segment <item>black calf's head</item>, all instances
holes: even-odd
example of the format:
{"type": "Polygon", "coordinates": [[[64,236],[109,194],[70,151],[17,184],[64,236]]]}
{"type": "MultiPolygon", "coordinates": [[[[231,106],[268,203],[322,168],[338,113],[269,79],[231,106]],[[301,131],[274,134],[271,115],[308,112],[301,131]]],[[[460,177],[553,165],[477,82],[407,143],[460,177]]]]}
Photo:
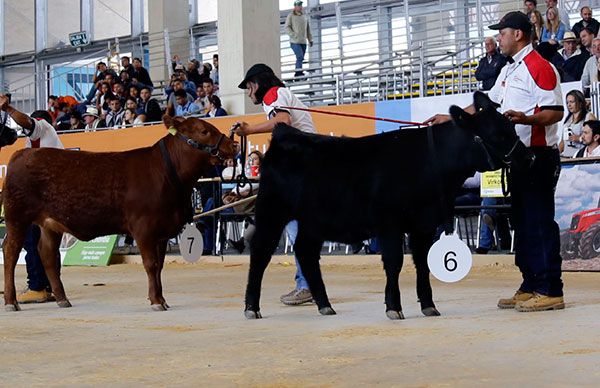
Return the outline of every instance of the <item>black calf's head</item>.
{"type": "Polygon", "coordinates": [[[0,123],[0,148],[5,146],[14,144],[17,139],[17,132],[13,129],[9,127],[2,123],[0,123]]]}
{"type": "Polygon", "coordinates": [[[488,167],[484,170],[492,170],[513,164],[520,166],[529,166],[533,163],[535,156],[520,140],[515,131],[514,124],[503,115],[497,111],[497,105],[481,92],[474,92],[474,105],[476,112],[473,116],[457,106],[450,107],[450,113],[455,123],[461,128],[472,132],[474,136],[474,141],[480,145],[486,156],[488,167]]]}

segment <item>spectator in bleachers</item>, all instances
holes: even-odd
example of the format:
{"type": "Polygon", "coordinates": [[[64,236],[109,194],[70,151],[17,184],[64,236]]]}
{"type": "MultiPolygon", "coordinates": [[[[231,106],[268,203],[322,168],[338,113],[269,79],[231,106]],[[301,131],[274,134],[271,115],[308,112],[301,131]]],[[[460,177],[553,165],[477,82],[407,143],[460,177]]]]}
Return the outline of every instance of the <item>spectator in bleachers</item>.
{"type": "Polygon", "coordinates": [[[109,109],[107,99],[113,97],[112,91],[108,82],[101,82],[100,86],[97,92],[96,99],[95,97],[96,104],[96,108],[102,117],[104,118],[109,109]]]}
{"type": "Polygon", "coordinates": [[[50,95],[48,98],[48,108],[47,110],[51,117],[52,124],[53,122],[54,124],[59,113],[59,106],[58,97],[54,95],[50,95]]]}
{"type": "Polygon", "coordinates": [[[586,27],[581,30],[579,34],[580,42],[580,49],[583,54],[587,55],[588,58],[593,55],[592,50],[592,43],[595,38],[595,35],[591,29],[586,27]]]}
{"type": "Polygon", "coordinates": [[[85,123],[85,131],[95,130],[98,128],[102,128],[106,127],[105,121],[100,119],[98,109],[93,106],[88,106],[85,113],[83,115],[83,119],[85,123]]]}
{"type": "Polygon", "coordinates": [[[123,124],[126,126],[139,126],[143,124],[143,122],[137,115],[135,110],[133,109],[125,109],[124,117],[123,120],[123,124]]]}
{"type": "Polygon", "coordinates": [[[120,99],[112,95],[108,101],[109,106],[110,110],[106,115],[106,126],[110,128],[115,127],[121,126],[123,123],[124,114],[124,110],[122,107],[120,99]]]}
{"type": "Polygon", "coordinates": [[[195,104],[187,99],[188,95],[184,89],[180,89],[173,92],[176,100],[175,113],[176,116],[185,116],[195,114],[200,114],[200,108],[195,104]]]}
{"type": "Polygon", "coordinates": [[[586,62],[589,57],[586,51],[582,52],[578,47],[576,35],[572,31],[567,31],[564,36],[563,43],[563,48],[558,51],[558,53],[561,57],[561,62],[559,66],[562,70],[562,81],[567,82],[580,81],[582,76],[583,71],[586,62]]]}
{"type": "MultiPolygon", "coordinates": [[[[178,79],[177,79],[173,81],[172,86],[172,90],[170,94],[168,94],[167,105],[167,111],[170,115],[174,115],[175,111],[176,101],[175,95],[174,93],[179,90],[183,90],[185,93],[185,90],[182,82],[178,79]]],[[[192,96],[188,93],[186,92],[188,100],[188,102],[193,102],[194,100],[192,96]]]]}
{"type": "Polygon", "coordinates": [[[211,95],[208,99],[208,112],[205,117],[214,117],[227,116],[228,114],[226,110],[222,108],[222,106],[221,101],[219,97],[215,95],[211,95]]]}
{"type": "MultiPolygon", "coordinates": [[[[571,27],[569,17],[569,16],[566,10],[558,6],[558,1],[556,0],[546,0],[546,5],[548,9],[553,8],[558,11],[558,15],[560,19],[565,26],[567,31],[571,29],[571,27]]],[[[559,40],[563,38],[558,39],[559,40]]]]}
{"type": "Polygon", "coordinates": [[[600,38],[594,38],[592,45],[592,55],[586,62],[583,72],[581,80],[582,80],[582,88],[587,89],[585,94],[589,94],[589,88],[592,82],[597,82],[598,78],[600,51],[600,38]]]}
{"type": "Polygon", "coordinates": [[[179,78],[182,82],[184,84],[184,88],[187,93],[188,93],[195,99],[197,98],[196,91],[196,86],[194,82],[188,80],[186,71],[184,70],[180,70],[177,74],[179,78]]]}
{"type": "Polygon", "coordinates": [[[58,114],[56,120],[53,124],[54,128],[59,131],[71,129],[70,128],[71,109],[68,103],[64,102],[59,102],[58,110],[58,114]]]}
{"type": "Polygon", "coordinates": [[[124,85],[121,83],[115,83],[112,88],[113,95],[116,97],[120,99],[121,105],[123,106],[127,97],[124,85]]]}
{"type": "Polygon", "coordinates": [[[202,112],[207,112],[207,100],[205,99],[206,95],[203,88],[202,84],[198,86],[197,85],[196,91],[197,97],[194,103],[199,106],[202,112]]]}
{"type": "Polygon", "coordinates": [[[155,99],[151,97],[151,90],[147,87],[143,87],[140,91],[140,101],[138,105],[138,109],[136,113],[142,122],[156,122],[161,120],[162,116],[162,111],[159,104],[155,99]]]}
{"type": "Polygon", "coordinates": [[[85,124],[83,123],[82,118],[79,112],[75,111],[74,110],[71,114],[70,121],[70,129],[73,130],[80,130],[85,128],[85,124]]]}
{"type": "Polygon", "coordinates": [[[138,103],[136,98],[130,96],[130,97],[127,98],[125,102],[125,109],[130,109],[136,111],[138,108],[138,103]]]}
{"type": "Polygon", "coordinates": [[[585,157],[600,157],[600,121],[596,120],[592,120],[584,123],[581,139],[585,147],[581,149],[576,153],[574,157],[585,157]]]}
{"type": "Polygon", "coordinates": [[[196,87],[200,85],[202,85],[203,77],[200,73],[199,68],[200,68],[200,64],[198,60],[194,59],[190,59],[190,60],[187,65],[187,77],[189,81],[193,82],[196,87]]]}
{"type": "Polygon", "coordinates": [[[294,77],[303,76],[302,66],[307,46],[306,42],[312,47],[313,41],[308,21],[303,12],[303,1],[294,1],[294,6],[293,11],[288,14],[285,23],[285,28],[290,40],[290,45],[296,57],[295,70],[294,77]]]}
{"type": "Polygon", "coordinates": [[[532,12],[537,9],[537,0],[526,0],[522,3],[524,3],[524,12],[528,15],[526,16],[531,17],[532,12]]]}
{"type": "Polygon", "coordinates": [[[563,139],[559,145],[559,148],[562,156],[570,157],[576,154],[584,145],[581,140],[581,137],[584,123],[592,120],[596,120],[596,118],[592,112],[588,111],[584,95],[580,90],[571,90],[566,97],[566,105],[568,113],[563,124],[563,139]]]}
{"type": "Polygon", "coordinates": [[[124,56],[122,57],[121,58],[121,65],[123,69],[123,70],[127,72],[129,76],[129,78],[131,78],[134,72],[134,68],[132,64],[130,63],[130,59],[128,56],[124,56]]]}
{"type": "Polygon", "coordinates": [[[142,66],[142,62],[140,58],[133,58],[133,65],[134,69],[131,75],[131,79],[135,78],[139,84],[140,84],[153,88],[153,83],[147,70],[142,66]]]}
{"type": "Polygon", "coordinates": [[[213,54],[213,59],[212,57],[213,64],[213,68],[210,74],[210,78],[213,80],[214,84],[218,85],[219,83],[219,68],[218,70],[219,65],[218,54],[213,54]]]}
{"type": "Polygon", "coordinates": [[[592,17],[592,10],[589,6],[585,6],[580,9],[580,14],[582,18],[579,22],[575,23],[572,28],[572,30],[578,37],[582,29],[586,27],[591,29],[594,35],[598,35],[598,32],[600,28],[600,24],[597,20],[592,17]]]}
{"type": "Polygon", "coordinates": [[[131,80],[129,72],[126,71],[128,70],[123,69],[119,74],[119,83],[123,84],[124,87],[126,91],[128,91],[130,86],[131,86],[131,80]]]}
{"type": "Polygon", "coordinates": [[[558,42],[562,40],[564,36],[564,34],[568,29],[565,24],[561,20],[558,10],[555,8],[551,7],[546,10],[546,19],[545,24],[543,28],[541,37],[540,42],[548,42],[554,45],[558,45],[558,42]]]}
{"type": "Polygon", "coordinates": [[[114,70],[111,69],[107,67],[106,63],[102,62],[99,62],[96,67],[96,72],[93,79],[93,83],[95,84],[99,81],[102,81],[106,79],[107,75],[110,75],[113,79],[117,79],[117,75],[114,70]]]}
{"type": "Polygon", "coordinates": [[[532,42],[534,46],[538,44],[541,38],[544,26],[543,18],[540,12],[536,9],[531,12],[530,17],[530,21],[533,27],[532,42]]]}
{"type": "Polygon", "coordinates": [[[502,68],[506,63],[506,58],[501,54],[497,48],[495,37],[489,37],[485,39],[485,44],[486,55],[479,60],[479,63],[475,73],[475,76],[478,81],[482,81],[482,90],[490,90],[494,84],[502,68]]]}
{"type": "Polygon", "coordinates": [[[129,97],[133,97],[136,101],[138,104],[139,102],[140,95],[138,87],[135,85],[130,85],[129,89],[128,90],[128,95],[129,97]]]}

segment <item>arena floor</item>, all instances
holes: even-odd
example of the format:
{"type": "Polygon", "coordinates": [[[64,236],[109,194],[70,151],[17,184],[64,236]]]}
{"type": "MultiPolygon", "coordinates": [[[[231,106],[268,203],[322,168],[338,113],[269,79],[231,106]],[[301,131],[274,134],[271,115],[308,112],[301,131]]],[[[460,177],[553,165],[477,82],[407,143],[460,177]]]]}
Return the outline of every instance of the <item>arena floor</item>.
{"type": "MultiPolygon", "coordinates": [[[[324,257],[323,271],[336,316],[319,316],[314,305],[287,307],[278,302],[279,295],[290,290],[294,268],[283,259],[269,267],[263,287],[262,320],[248,321],[243,316],[243,294],[247,273],[246,258],[190,265],[169,263],[164,272],[165,295],[172,308],[167,312],[152,312],[146,300],[146,276],[141,265],[124,264],[101,268],[63,268],[63,280],[74,308],[60,310],[55,304],[25,305],[20,313],[0,312],[0,386],[72,385],[155,386],[416,386],[508,386],[512,385],[545,386],[598,386],[600,350],[600,273],[565,273],[567,309],[563,311],[532,313],[498,310],[495,306],[498,297],[511,294],[518,282],[519,274],[512,266],[503,264],[478,267],[462,282],[454,284],[433,283],[437,306],[444,316],[431,318],[421,317],[415,294],[414,269],[408,268],[401,277],[405,321],[391,321],[385,318],[383,300],[384,275],[376,256],[346,258],[344,264],[324,257]]],[[[18,285],[24,285],[25,268],[21,266],[17,269],[18,285]]]]}

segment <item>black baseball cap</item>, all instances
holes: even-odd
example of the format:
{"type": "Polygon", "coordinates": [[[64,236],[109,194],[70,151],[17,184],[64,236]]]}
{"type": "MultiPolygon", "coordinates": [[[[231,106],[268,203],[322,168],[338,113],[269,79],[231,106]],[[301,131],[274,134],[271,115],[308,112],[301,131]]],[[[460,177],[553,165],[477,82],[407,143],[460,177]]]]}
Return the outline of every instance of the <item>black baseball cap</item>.
{"type": "Polygon", "coordinates": [[[264,73],[269,73],[274,74],[273,70],[268,66],[262,63],[258,63],[250,67],[247,72],[244,79],[242,80],[238,86],[238,88],[242,89],[246,89],[246,84],[248,80],[257,75],[264,73]]]}
{"type": "Polygon", "coordinates": [[[531,31],[532,25],[527,15],[519,11],[513,11],[508,13],[502,17],[499,23],[491,25],[487,28],[494,30],[501,30],[505,28],[511,28],[521,30],[527,32],[531,31]]]}

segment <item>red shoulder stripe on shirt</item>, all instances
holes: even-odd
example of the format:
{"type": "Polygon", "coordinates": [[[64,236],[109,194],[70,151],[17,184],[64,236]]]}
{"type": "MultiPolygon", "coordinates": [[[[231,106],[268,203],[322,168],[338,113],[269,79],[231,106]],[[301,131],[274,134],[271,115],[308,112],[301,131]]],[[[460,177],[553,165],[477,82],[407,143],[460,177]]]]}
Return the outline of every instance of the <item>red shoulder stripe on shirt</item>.
{"type": "Polygon", "coordinates": [[[30,139],[31,144],[31,148],[40,148],[41,143],[41,139],[33,140],[30,139]]]}
{"type": "Polygon", "coordinates": [[[547,61],[536,51],[533,51],[526,56],[525,55],[524,61],[537,86],[545,90],[553,90],[557,84],[557,78],[551,64],[547,61]]]}
{"type": "Polygon", "coordinates": [[[267,105],[270,105],[275,102],[278,98],[278,92],[279,86],[274,86],[268,90],[263,98],[263,102],[267,105]]]}
{"type": "MultiPolygon", "coordinates": [[[[542,146],[547,146],[546,139],[546,131],[545,126],[541,125],[532,125],[531,134],[531,138],[530,145],[533,147],[542,146]]],[[[541,111],[540,107],[536,106],[534,110],[534,115],[541,111]]]]}

